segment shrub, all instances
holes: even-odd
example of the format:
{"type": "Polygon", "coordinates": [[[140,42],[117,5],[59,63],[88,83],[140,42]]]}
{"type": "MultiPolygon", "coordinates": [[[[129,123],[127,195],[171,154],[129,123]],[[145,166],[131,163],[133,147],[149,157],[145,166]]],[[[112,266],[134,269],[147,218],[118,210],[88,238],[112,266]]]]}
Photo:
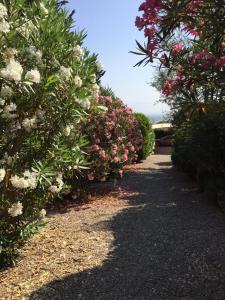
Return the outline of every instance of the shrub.
{"type": "Polygon", "coordinates": [[[225,183],[225,105],[222,103],[214,104],[207,104],[202,111],[193,113],[191,119],[182,124],[175,134],[175,146],[173,156],[173,162],[179,167],[195,176],[201,189],[206,191],[210,190],[214,190],[216,193],[220,204],[223,205],[225,198],[224,199],[225,183]]]}
{"type": "Polygon", "coordinates": [[[79,177],[87,163],[86,156],[81,150],[85,139],[77,128],[78,124],[85,119],[87,114],[95,105],[95,99],[99,94],[99,87],[96,83],[96,75],[100,72],[96,56],[90,55],[88,51],[81,47],[85,34],[81,32],[72,32],[71,28],[73,24],[72,17],[54,0],[40,2],[20,0],[4,1],[5,5],[0,2],[0,24],[1,38],[0,61],[0,91],[1,95],[0,104],[0,186],[1,190],[0,203],[0,266],[7,265],[13,263],[18,253],[18,249],[31,234],[36,231],[39,221],[45,215],[44,204],[63,191],[64,181],[70,178],[79,177]]]}
{"type": "Polygon", "coordinates": [[[84,125],[83,131],[87,136],[90,142],[90,146],[86,148],[86,152],[89,153],[90,169],[87,176],[90,181],[95,180],[105,181],[110,176],[122,175],[122,169],[124,165],[131,163],[137,160],[137,153],[141,150],[143,139],[138,123],[133,114],[131,109],[124,105],[122,101],[118,99],[115,99],[109,96],[101,96],[98,100],[98,107],[104,110],[100,113],[91,114],[84,125]]]}
{"type": "Polygon", "coordinates": [[[135,117],[138,121],[139,127],[142,133],[143,139],[143,143],[141,148],[139,152],[138,153],[138,158],[139,160],[143,160],[145,159],[153,152],[155,144],[155,136],[154,131],[152,128],[151,122],[150,122],[149,118],[142,113],[134,113],[135,117]]]}

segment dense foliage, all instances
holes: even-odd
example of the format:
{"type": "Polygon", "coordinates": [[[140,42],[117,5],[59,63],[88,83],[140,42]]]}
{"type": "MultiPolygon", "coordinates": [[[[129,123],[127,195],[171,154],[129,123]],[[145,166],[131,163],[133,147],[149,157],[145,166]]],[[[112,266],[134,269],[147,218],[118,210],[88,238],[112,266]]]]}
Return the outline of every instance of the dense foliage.
{"type": "Polygon", "coordinates": [[[175,111],[185,107],[189,109],[190,105],[194,106],[199,103],[207,103],[213,101],[223,101],[225,96],[224,76],[225,56],[224,23],[225,8],[222,6],[220,1],[211,0],[203,1],[202,0],[166,1],[162,0],[152,1],[147,0],[141,5],[139,10],[143,12],[142,16],[136,18],[136,25],[141,31],[143,28],[147,41],[147,45],[142,46],[138,43],[140,52],[137,53],[146,57],[139,63],[158,61],[160,69],[167,71],[167,80],[164,75],[158,78],[165,80],[162,91],[165,96],[164,99],[171,107],[175,111]]]}
{"type": "Polygon", "coordinates": [[[0,210],[0,264],[8,263],[17,254],[17,249],[37,226],[37,222],[46,214],[43,208],[47,201],[63,191],[64,179],[79,175],[87,163],[84,154],[81,150],[84,140],[81,133],[76,128],[78,124],[95,103],[93,100],[99,95],[99,88],[96,82],[96,75],[98,67],[97,58],[81,47],[84,37],[82,32],[76,33],[71,31],[72,19],[67,12],[57,6],[55,0],[29,4],[23,0],[15,0],[0,2],[0,88],[1,92],[0,109],[0,124],[1,128],[0,139],[0,183],[1,187],[0,210]]]}
{"type": "Polygon", "coordinates": [[[138,8],[143,14],[136,19],[136,26],[145,33],[148,43],[142,47],[138,42],[139,54],[145,56],[138,66],[144,62],[158,62],[158,73],[153,84],[157,89],[161,89],[163,95],[162,100],[169,104],[173,115],[173,122],[178,129],[175,135],[175,147],[173,155],[173,162],[182,169],[194,176],[203,190],[214,190],[221,204],[223,204],[225,180],[224,172],[225,160],[225,108],[225,49],[224,26],[225,8],[219,0],[199,0],[169,1],[159,0],[151,1],[147,0],[138,8]]]}
{"type": "Polygon", "coordinates": [[[214,191],[220,204],[225,208],[225,129],[225,104],[214,105],[210,104],[205,107],[204,111],[195,112],[190,120],[183,123],[177,131],[175,135],[175,149],[172,157],[175,164],[181,169],[187,172],[197,180],[200,187],[203,191],[214,191]]]}
{"type": "Polygon", "coordinates": [[[152,128],[151,122],[150,121],[148,117],[141,113],[135,113],[135,118],[138,120],[139,126],[140,129],[143,137],[143,143],[141,148],[138,153],[138,160],[143,160],[145,159],[153,152],[155,144],[155,136],[154,131],[152,128]]]}

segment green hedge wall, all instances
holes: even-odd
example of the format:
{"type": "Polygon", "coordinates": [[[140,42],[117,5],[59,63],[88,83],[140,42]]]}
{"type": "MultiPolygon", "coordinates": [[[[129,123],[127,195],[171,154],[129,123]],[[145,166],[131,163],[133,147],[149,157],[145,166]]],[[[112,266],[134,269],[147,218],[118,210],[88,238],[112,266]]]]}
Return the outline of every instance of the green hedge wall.
{"type": "Polygon", "coordinates": [[[172,157],[173,163],[181,169],[187,172],[196,179],[201,190],[207,192],[215,196],[219,204],[224,208],[225,204],[225,104],[214,104],[212,105],[208,105],[203,111],[194,113],[190,119],[181,125],[179,129],[176,131],[174,139],[174,151],[172,157]]]}
{"type": "Polygon", "coordinates": [[[145,159],[153,152],[155,144],[155,136],[153,128],[152,130],[152,125],[148,117],[146,116],[142,113],[135,113],[134,115],[138,121],[140,130],[141,130],[143,137],[144,140],[143,145],[141,149],[138,154],[138,158],[139,160],[143,160],[145,159]]]}

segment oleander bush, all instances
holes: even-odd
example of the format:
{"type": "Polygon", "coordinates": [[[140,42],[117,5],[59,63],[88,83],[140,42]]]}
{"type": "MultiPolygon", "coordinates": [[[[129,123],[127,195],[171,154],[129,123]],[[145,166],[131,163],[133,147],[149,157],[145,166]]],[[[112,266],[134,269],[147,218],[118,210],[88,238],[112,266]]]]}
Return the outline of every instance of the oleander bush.
{"type": "Polygon", "coordinates": [[[141,148],[138,153],[138,160],[143,160],[145,159],[153,152],[155,144],[155,134],[153,128],[152,130],[152,125],[148,117],[146,116],[142,113],[135,113],[135,117],[138,121],[139,127],[141,131],[143,138],[143,143],[141,148]]]}
{"type": "MultiPolygon", "coordinates": [[[[90,114],[87,121],[84,125],[83,130],[91,144],[84,150],[89,154],[90,169],[87,174],[87,179],[90,181],[96,180],[97,181],[105,181],[111,176],[122,176],[122,170],[124,165],[135,162],[137,160],[139,151],[142,148],[143,138],[139,125],[131,109],[124,104],[121,100],[110,96],[102,96],[97,99],[98,107],[102,109],[102,112],[98,114],[90,114]]],[[[113,94],[111,90],[110,94],[113,94]]]]}
{"type": "Polygon", "coordinates": [[[45,215],[44,207],[47,202],[61,194],[66,186],[63,182],[73,178],[78,178],[85,175],[88,163],[87,156],[81,149],[87,144],[86,138],[82,132],[77,129],[79,125],[95,107],[100,88],[96,82],[102,71],[96,55],[91,55],[82,45],[85,36],[83,32],[75,32],[71,30],[73,23],[72,16],[55,0],[32,1],[18,0],[0,0],[0,7],[0,122],[0,187],[1,191],[0,200],[0,267],[14,263],[18,254],[18,250],[27,238],[38,229],[39,222],[45,215]]]}

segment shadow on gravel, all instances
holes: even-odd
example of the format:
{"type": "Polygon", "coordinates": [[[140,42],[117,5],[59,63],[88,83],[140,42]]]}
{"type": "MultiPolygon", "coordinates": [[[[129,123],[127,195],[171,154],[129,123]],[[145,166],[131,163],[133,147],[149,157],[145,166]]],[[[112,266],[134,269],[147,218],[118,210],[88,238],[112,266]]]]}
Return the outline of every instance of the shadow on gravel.
{"type": "Polygon", "coordinates": [[[90,300],[101,299],[141,299],[158,300],[163,299],[204,300],[208,299],[213,300],[225,299],[225,227],[224,216],[217,208],[209,206],[198,192],[191,181],[183,174],[177,172],[171,168],[159,167],[161,169],[154,169],[150,172],[146,169],[138,173],[129,173],[121,184],[122,188],[139,194],[129,198],[131,207],[125,209],[108,222],[92,227],[91,231],[100,230],[105,226],[113,231],[115,239],[113,243],[111,251],[101,266],[51,282],[33,293],[29,298],[41,300],[54,299],[86,299],[90,300]]]}

